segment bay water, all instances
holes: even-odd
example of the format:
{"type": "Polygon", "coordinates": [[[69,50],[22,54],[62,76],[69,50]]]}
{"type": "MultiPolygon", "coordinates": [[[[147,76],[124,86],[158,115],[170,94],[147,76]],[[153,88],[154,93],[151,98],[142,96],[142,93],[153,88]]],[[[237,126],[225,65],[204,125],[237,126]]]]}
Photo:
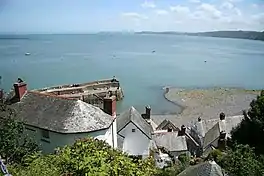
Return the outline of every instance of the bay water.
{"type": "Polygon", "coordinates": [[[143,113],[145,105],[150,105],[154,114],[162,114],[178,112],[179,108],[164,99],[163,95],[164,91],[164,86],[170,86],[182,88],[234,87],[253,89],[259,89],[264,88],[264,42],[260,41],[237,39],[169,35],[149,35],[111,33],[107,34],[80,34],[40,35],[18,35],[0,36],[0,75],[2,79],[0,86],[7,91],[11,88],[13,83],[20,77],[28,83],[29,89],[33,89],[63,84],[69,84],[86,82],[108,78],[115,76],[119,79],[125,94],[125,98],[118,103],[118,113],[122,112],[131,106],[133,106],[143,113]],[[27,51],[30,55],[26,56],[27,51]]]}

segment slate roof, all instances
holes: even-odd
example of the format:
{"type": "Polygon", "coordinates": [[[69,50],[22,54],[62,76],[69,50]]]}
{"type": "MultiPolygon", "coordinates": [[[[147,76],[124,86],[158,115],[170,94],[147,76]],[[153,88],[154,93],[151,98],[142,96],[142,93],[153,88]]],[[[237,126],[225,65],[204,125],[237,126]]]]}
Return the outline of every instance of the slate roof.
{"type": "Polygon", "coordinates": [[[188,148],[187,147],[186,137],[184,136],[178,136],[178,132],[167,132],[165,133],[157,133],[153,135],[153,139],[156,143],[156,144],[160,149],[160,147],[164,147],[166,149],[171,152],[174,151],[187,151],[188,148]]]}
{"type": "Polygon", "coordinates": [[[132,106],[127,110],[119,115],[117,118],[117,132],[119,132],[130,122],[134,123],[149,139],[151,139],[151,135],[153,131],[153,130],[150,124],[146,123],[148,122],[142,118],[140,113],[132,106]]]}
{"type": "Polygon", "coordinates": [[[198,134],[199,138],[198,140],[196,136],[196,140],[204,146],[202,147],[207,147],[210,143],[211,142],[215,141],[219,136],[221,131],[227,132],[226,133],[226,137],[230,137],[232,129],[238,125],[242,120],[244,118],[243,115],[237,115],[239,116],[234,116],[226,117],[225,120],[220,120],[218,117],[217,119],[203,120],[199,122],[198,121],[194,122],[191,126],[191,128],[194,132],[198,134]]]}
{"type": "Polygon", "coordinates": [[[230,133],[234,127],[236,127],[242,120],[244,118],[243,115],[237,115],[239,116],[234,116],[226,117],[225,120],[222,121],[218,118],[215,119],[203,120],[200,122],[197,121],[193,123],[192,127],[197,133],[203,137],[205,137],[205,134],[217,124],[219,125],[219,129],[220,131],[224,131],[226,132],[228,137],[230,136],[230,133]]]}
{"type": "Polygon", "coordinates": [[[194,166],[191,166],[186,169],[177,176],[224,176],[224,173],[221,168],[216,162],[212,161],[208,161],[194,166]]]}
{"type": "Polygon", "coordinates": [[[169,127],[173,129],[175,131],[179,130],[179,128],[177,128],[170,120],[164,119],[166,120],[162,121],[162,123],[158,125],[159,126],[155,129],[159,130],[163,130],[167,127],[169,127]]]}
{"type": "Polygon", "coordinates": [[[216,124],[205,134],[203,146],[204,148],[211,144],[211,143],[217,139],[218,139],[218,138],[220,135],[220,128],[218,123],[216,124]]]}
{"type": "Polygon", "coordinates": [[[18,113],[18,117],[26,123],[26,124],[44,129],[61,133],[70,133],[89,132],[108,128],[112,124],[113,118],[109,115],[105,113],[99,108],[79,100],[68,99],[54,96],[46,94],[34,92],[27,92],[23,97],[21,101],[13,105],[18,113]]]}

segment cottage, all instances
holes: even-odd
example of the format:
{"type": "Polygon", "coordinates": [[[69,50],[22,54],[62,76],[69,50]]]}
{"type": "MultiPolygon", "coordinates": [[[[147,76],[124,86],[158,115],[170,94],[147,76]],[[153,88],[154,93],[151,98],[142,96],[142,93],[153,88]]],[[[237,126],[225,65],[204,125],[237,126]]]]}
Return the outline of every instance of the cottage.
{"type": "MultiPolygon", "coordinates": [[[[117,117],[117,128],[118,144],[118,148],[123,151],[129,154],[130,155],[144,157],[149,156],[150,150],[150,148],[152,144],[152,138],[151,133],[152,135],[153,130],[151,126],[141,115],[134,107],[130,107],[129,109],[121,114],[117,117]]],[[[142,116],[143,116],[150,113],[147,113],[142,116]]],[[[148,119],[148,117],[145,118],[148,119]]]]}
{"type": "Polygon", "coordinates": [[[214,161],[208,161],[204,162],[194,166],[191,166],[187,168],[178,175],[179,176],[227,176],[220,166],[214,161]]]}
{"type": "Polygon", "coordinates": [[[229,117],[225,117],[225,113],[221,113],[219,119],[202,120],[201,118],[198,118],[198,121],[193,124],[190,128],[189,132],[191,136],[195,139],[200,146],[203,154],[204,155],[206,156],[210,151],[217,148],[220,149],[224,149],[225,147],[226,139],[231,136],[231,133],[232,129],[239,125],[244,117],[243,115],[233,116],[229,117]]]}
{"type": "Polygon", "coordinates": [[[111,146],[116,148],[117,144],[115,111],[115,99],[111,98],[106,98],[104,101],[104,106],[105,110],[108,114],[104,112],[99,108],[84,102],[80,100],[68,99],[48,94],[28,91],[25,83],[22,82],[14,84],[15,95],[13,100],[16,99],[17,103],[11,104],[17,111],[17,117],[24,122],[26,132],[35,139],[44,153],[48,153],[53,152],[55,148],[74,143],[77,139],[89,136],[106,141],[111,146]]]}
{"type": "Polygon", "coordinates": [[[184,135],[180,136],[179,137],[178,132],[165,132],[160,133],[155,133],[153,136],[153,140],[155,141],[158,148],[159,149],[164,152],[169,154],[172,158],[177,159],[177,157],[181,154],[187,154],[188,152],[186,138],[184,135]]]}
{"type": "Polygon", "coordinates": [[[165,120],[160,123],[156,128],[156,130],[164,130],[169,132],[173,132],[181,130],[173,124],[170,120],[165,119],[165,120]]]}

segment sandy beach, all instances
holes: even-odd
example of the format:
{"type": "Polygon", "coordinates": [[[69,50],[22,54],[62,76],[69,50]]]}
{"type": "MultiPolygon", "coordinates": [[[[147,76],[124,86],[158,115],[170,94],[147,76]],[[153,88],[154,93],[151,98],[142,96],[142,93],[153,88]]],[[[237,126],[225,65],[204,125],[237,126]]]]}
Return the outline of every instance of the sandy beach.
{"type": "Polygon", "coordinates": [[[250,102],[254,99],[260,94],[260,90],[246,90],[242,89],[222,88],[198,89],[189,89],[169,88],[163,96],[168,100],[183,108],[183,110],[180,114],[174,115],[161,115],[153,116],[155,122],[158,123],[165,119],[171,120],[174,124],[183,124],[188,125],[192,121],[197,120],[198,117],[201,117],[203,119],[212,119],[217,118],[221,112],[225,112],[226,116],[241,115],[243,110],[248,109],[250,102]]]}

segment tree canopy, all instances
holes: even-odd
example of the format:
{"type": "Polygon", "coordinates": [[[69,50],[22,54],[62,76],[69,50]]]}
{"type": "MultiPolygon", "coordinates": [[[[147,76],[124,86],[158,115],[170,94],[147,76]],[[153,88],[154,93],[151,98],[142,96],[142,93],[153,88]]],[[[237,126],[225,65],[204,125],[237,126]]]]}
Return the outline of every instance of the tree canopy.
{"type": "Polygon", "coordinates": [[[0,103],[0,156],[8,163],[12,163],[14,162],[19,163],[25,155],[31,154],[33,152],[37,151],[38,149],[37,145],[24,133],[24,127],[22,123],[22,122],[16,120],[15,116],[15,111],[4,104],[0,103]]]}
{"type": "Polygon", "coordinates": [[[263,158],[260,156],[256,156],[252,148],[251,148],[247,145],[236,145],[234,149],[232,150],[228,150],[227,153],[217,159],[218,164],[223,168],[232,176],[263,176],[264,174],[264,165],[263,158]]]}
{"type": "Polygon", "coordinates": [[[257,97],[257,99],[252,101],[250,105],[250,108],[247,114],[245,113],[246,118],[242,121],[240,125],[232,131],[232,140],[237,143],[242,144],[247,144],[251,147],[255,148],[255,151],[259,154],[264,154],[264,142],[263,138],[264,134],[264,91],[262,91],[260,96],[257,97]]]}
{"type": "Polygon", "coordinates": [[[58,150],[56,154],[44,155],[38,154],[32,155],[24,159],[24,166],[15,167],[11,167],[10,170],[11,174],[19,176],[21,175],[34,176],[39,176],[40,174],[44,176],[52,175],[56,176],[57,175],[65,174],[81,176],[87,175],[88,176],[109,176],[120,176],[118,175],[128,176],[132,175],[149,176],[154,175],[157,171],[154,164],[152,159],[148,158],[143,160],[135,160],[131,158],[127,155],[118,150],[111,148],[108,144],[103,141],[98,140],[91,138],[87,138],[80,140],[76,141],[72,146],[66,146],[58,150]]]}
{"type": "Polygon", "coordinates": [[[264,175],[264,143],[263,139],[264,131],[264,91],[261,91],[260,97],[259,95],[256,100],[253,100],[250,104],[250,108],[247,114],[245,111],[244,114],[245,118],[242,121],[240,125],[234,129],[231,133],[231,139],[229,143],[229,149],[226,153],[222,154],[212,155],[215,160],[232,176],[242,176],[246,175],[251,176],[260,176],[264,175]]]}

